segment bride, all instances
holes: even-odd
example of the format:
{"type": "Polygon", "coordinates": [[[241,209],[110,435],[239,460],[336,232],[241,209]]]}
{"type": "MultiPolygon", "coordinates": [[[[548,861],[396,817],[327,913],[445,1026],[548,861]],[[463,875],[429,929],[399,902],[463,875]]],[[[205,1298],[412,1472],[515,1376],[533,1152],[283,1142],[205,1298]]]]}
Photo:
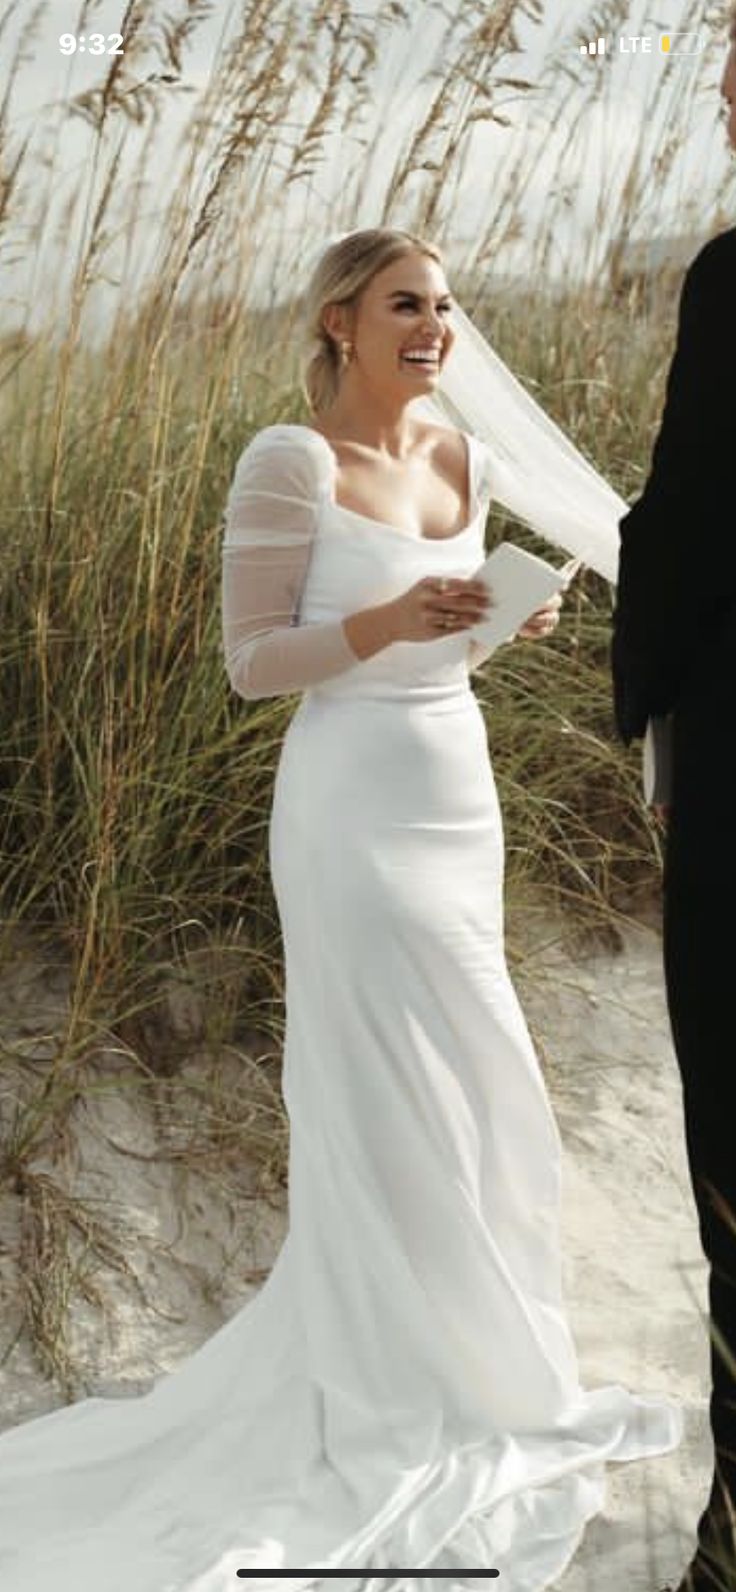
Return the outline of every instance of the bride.
{"type": "MultiPolygon", "coordinates": [[[[463,313],[452,302],[438,249],[405,233],[376,229],[356,232],[325,249],[307,293],[309,425],[268,425],[241,453],[227,502],[223,568],[224,653],[231,686],[246,699],[301,692],[278,762],[269,835],[271,870],[282,930],[287,984],[283,1092],[290,1123],[288,1234],[264,1288],[192,1356],[140,1398],[93,1398],[26,1423],[0,1437],[0,1580],[4,1592],[38,1592],[45,1576],[61,1592],[233,1592],[237,1585],[301,1589],[341,1570],[348,1592],[427,1592],[439,1573],[448,1592],[498,1581],[504,1592],[540,1592],[560,1576],[605,1497],[605,1463],[667,1452],[680,1441],[681,1413],[668,1401],[610,1386],[582,1389],[560,1284],[560,1137],[503,954],[503,835],[483,717],[469,680],[488,653],[469,632],[485,611],[478,571],[490,498],[523,505],[576,553],[576,509],[588,524],[588,555],[614,496],[542,415],[536,452],[516,459],[511,442],[537,407],[509,380],[506,403],[480,422],[507,444],[443,421],[438,395],[461,391],[448,382],[463,313]]],[[[519,634],[544,637],[558,622],[559,597],[532,615],[519,634]]]]}

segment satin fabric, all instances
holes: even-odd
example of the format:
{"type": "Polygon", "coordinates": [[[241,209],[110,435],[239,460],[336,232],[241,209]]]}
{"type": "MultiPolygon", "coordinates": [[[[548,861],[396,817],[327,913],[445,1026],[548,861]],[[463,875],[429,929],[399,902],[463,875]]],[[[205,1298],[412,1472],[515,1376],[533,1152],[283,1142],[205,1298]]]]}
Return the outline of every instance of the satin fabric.
{"type": "MultiPolygon", "coordinates": [[[[605,1463],[667,1452],[682,1436],[681,1413],[671,1401],[618,1386],[582,1389],[562,1293],[559,1217],[561,1143],[539,1065],[506,967],[503,931],[503,834],[484,719],[468,679],[468,640],[462,633],[423,643],[398,643],[305,691],[286,732],[275,781],[268,845],[287,968],[283,1088],[290,1124],[288,1236],[261,1292],[173,1373],[133,1400],[92,1399],[34,1420],[0,1438],[0,1582],[5,1592],[204,1592],[319,1585],[319,1569],[344,1569],[344,1592],[435,1592],[440,1583],[421,1572],[443,1570],[447,1592],[498,1585],[500,1592],[540,1592],[559,1577],[605,1498],[605,1463]],[[275,1568],[294,1569],[293,1578],[268,1578],[275,1568]]],[[[326,489],[301,604],[302,622],[318,624],[394,595],[426,574],[471,575],[482,561],[485,506],[476,452],[471,519],[452,539],[428,540],[339,508],[326,489]]]]}

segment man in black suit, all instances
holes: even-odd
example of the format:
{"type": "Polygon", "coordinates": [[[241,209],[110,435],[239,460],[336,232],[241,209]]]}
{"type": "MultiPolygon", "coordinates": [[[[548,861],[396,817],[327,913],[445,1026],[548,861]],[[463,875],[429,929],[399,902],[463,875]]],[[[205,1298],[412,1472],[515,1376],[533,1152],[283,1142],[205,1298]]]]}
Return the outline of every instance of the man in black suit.
{"type": "MultiPolygon", "coordinates": [[[[736,1585],[736,875],[736,226],[708,242],[688,270],[682,291],[676,349],[668,378],[665,407],[644,492],[623,519],[612,651],[615,717],[624,742],[643,735],[650,716],[672,714],[672,788],[668,806],[664,884],[664,965],[670,1022],[682,1080],[685,1135],[702,1245],[708,1262],[712,1388],[709,1409],[714,1446],[714,1474],[709,1498],[698,1524],[696,1551],[677,1592],[730,1592],[736,1585]]],[[[728,106],[728,139],[736,151],[736,10],[721,90],[728,106]]]]}

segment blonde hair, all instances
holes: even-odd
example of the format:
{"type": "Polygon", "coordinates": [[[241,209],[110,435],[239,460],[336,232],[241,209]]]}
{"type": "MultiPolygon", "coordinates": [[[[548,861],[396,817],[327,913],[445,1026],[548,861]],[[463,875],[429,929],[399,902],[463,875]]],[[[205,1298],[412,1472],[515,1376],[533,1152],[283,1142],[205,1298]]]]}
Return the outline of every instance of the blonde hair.
{"type": "Polygon", "coordinates": [[[305,348],[302,366],[302,385],[312,413],[317,413],[330,407],[338,394],[341,366],[340,351],[335,340],[324,327],[322,318],[325,307],[331,303],[356,305],[363,291],[376,274],[403,256],[418,251],[442,265],[441,253],[436,245],[406,232],[385,228],[356,230],[325,249],[316,266],[306,291],[304,307],[304,326],[305,348]]]}
{"type": "Polygon", "coordinates": [[[736,43],[736,4],[731,6],[729,16],[729,39],[731,43],[736,43]]]}

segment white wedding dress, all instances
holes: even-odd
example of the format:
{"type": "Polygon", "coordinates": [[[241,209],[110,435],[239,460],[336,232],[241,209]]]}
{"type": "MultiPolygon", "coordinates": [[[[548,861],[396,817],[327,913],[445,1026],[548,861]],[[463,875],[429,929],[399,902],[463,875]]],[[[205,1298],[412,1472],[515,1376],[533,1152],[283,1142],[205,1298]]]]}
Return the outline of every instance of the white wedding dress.
{"type": "Polygon", "coordinates": [[[0,1436],[0,1587],[11,1592],[231,1592],[319,1585],[321,1569],[342,1570],[345,1592],[431,1592],[497,1584],[502,1592],[539,1592],[559,1577],[605,1496],[605,1462],[665,1453],[681,1439],[681,1414],[672,1402],[611,1385],[583,1391],[562,1297],[559,1228],[560,1140],[539,1067],[505,964],[502,920],[503,837],[484,723],[469,677],[484,655],[464,632],[421,643],[399,642],[360,662],[348,645],[340,617],[396,595],[426,574],[471,576],[482,562],[493,465],[486,446],[469,437],[470,519],[459,535],[431,540],[336,505],[331,447],[310,427],[274,426],[263,431],[241,457],[228,504],[223,593],[226,653],[231,682],[246,697],[304,691],[286,733],[276,778],[269,852],[285,952],[287,1023],[282,1087],[290,1121],[289,1231],[270,1276],[258,1294],[190,1358],[141,1397],[91,1398],[28,1422],[0,1436]]]}

